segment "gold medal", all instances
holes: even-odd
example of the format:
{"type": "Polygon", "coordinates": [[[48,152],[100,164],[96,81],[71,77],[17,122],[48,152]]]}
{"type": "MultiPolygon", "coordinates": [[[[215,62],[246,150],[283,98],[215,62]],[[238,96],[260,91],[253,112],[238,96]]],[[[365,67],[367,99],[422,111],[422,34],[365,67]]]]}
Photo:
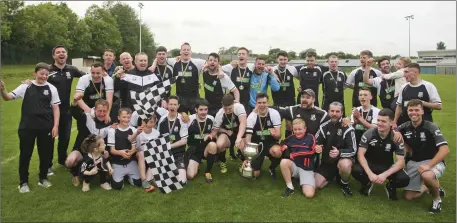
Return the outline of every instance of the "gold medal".
{"type": "Polygon", "coordinates": [[[335,91],[337,94],[339,92],[338,88],[335,88],[334,92],[335,91]]]}
{"type": "Polygon", "coordinates": [[[391,95],[387,94],[386,96],[386,100],[387,98],[389,100],[391,97],[391,95]]]}
{"type": "Polygon", "coordinates": [[[244,90],[244,86],[242,85],[240,85],[239,88],[240,90],[244,90]]]}
{"type": "Polygon", "coordinates": [[[181,82],[182,83],[184,84],[186,82],[184,77],[182,77],[181,82]]]}

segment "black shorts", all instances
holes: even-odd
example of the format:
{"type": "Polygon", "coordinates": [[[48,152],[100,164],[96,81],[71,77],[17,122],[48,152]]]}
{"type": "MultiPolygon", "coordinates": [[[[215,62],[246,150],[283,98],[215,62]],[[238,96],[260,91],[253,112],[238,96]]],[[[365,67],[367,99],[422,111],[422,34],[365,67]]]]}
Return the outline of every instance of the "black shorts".
{"type": "MultiPolygon", "coordinates": [[[[255,170],[260,170],[263,164],[265,157],[269,157],[271,159],[272,157],[269,151],[271,147],[275,145],[280,145],[276,142],[272,142],[268,143],[264,143],[264,147],[262,151],[255,157],[254,158],[252,161],[252,168],[255,170]]],[[[260,149],[262,148],[257,148],[260,149]]]]}
{"type": "Polygon", "coordinates": [[[174,152],[172,148],[172,154],[175,160],[175,163],[178,169],[185,169],[185,162],[184,164],[185,157],[185,153],[184,151],[180,151],[174,152]]]}
{"type": "Polygon", "coordinates": [[[202,160],[206,159],[205,155],[204,157],[204,152],[206,148],[210,142],[215,142],[215,139],[214,139],[202,143],[198,145],[194,145],[188,146],[187,153],[188,151],[189,158],[201,164],[202,160]]]}
{"type": "Polygon", "coordinates": [[[230,143],[230,147],[232,147],[232,149],[235,145],[236,140],[237,136],[238,133],[236,132],[232,132],[232,136],[229,136],[228,134],[224,133],[218,133],[217,136],[223,135],[221,134],[227,135],[228,139],[229,138],[230,143]]]}
{"type": "Polygon", "coordinates": [[[178,109],[178,112],[181,113],[181,112],[193,114],[195,113],[195,111],[194,107],[197,99],[201,98],[200,97],[199,95],[195,96],[178,96],[180,105],[178,109]]]}
{"type": "MultiPolygon", "coordinates": [[[[332,163],[330,162],[322,162],[318,168],[313,172],[318,173],[324,177],[327,181],[327,182],[331,182],[338,174],[339,176],[338,161],[341,159],[338,159],[338,160],[332,163]]],[[[354,160],[353,158],[349,158],[353,162],[354,164],[354,160]]]]}

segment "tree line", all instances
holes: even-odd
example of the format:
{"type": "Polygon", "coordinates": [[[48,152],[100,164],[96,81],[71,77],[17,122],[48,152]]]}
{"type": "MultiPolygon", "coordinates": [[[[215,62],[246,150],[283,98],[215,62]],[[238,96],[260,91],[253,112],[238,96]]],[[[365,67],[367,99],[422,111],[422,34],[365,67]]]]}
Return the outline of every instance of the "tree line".
{"type": "MultiPolygon", "coordinates": [[[[140,26],[139,17],[134,8],[122,2],[104,1],[101,7],[94,4],[87,9],[84,18],[79,18],[67,4],[62,2],[55,4],[50,2],[24,6],[24,1],[10,1],[0,1],[1,27],[1,48],[2,64],[32,64],[38,61],[52,62],[51,49],[56,45],[60,44],[66,46],[69,56],[69,60],[85,56],[102,56],[104,49],[113,49],[118,56],[121,52],[128,52],[134,55],[139,51],[139,34],[140,26]]],[[[341,59],[358,59],[359,55],[340,51],[327,53],[320,56],[313,47],[299,52],[288,51],[289,60],[300,59],[305,59],[307,51],[315,51],[318,59],[325,59],[334,54],[341,59]]],[[[150,62],[152,62],[157,44],[154,39],[154,33],[146,24],[141,23],[142,34],[142,51],[149,55],[150,62]]],[[[278,48],[271,48],[267,54],[259,54],[249,51],[252,58],[259,56],[265,57],[268,63],[275,63],[276,55],[282,49],[278,48]]],[[[222,55],[237,55],[238,46],[232,46],[228,48],[222,47],[217,52],[222,55]]],[[[179,55],[179,48],[169,50],[169,56],[175,57],[179,55]]],[[[389,55],[376,56],[376,58],[385,57],[395,59],[401,56],[397,54],[393,56],[389,55]]],[[[444,42],[438,42],[437,49],[446,49],[444,42]]],[[[225,59],[222,63],[229,63],[225,59]]]]}
{"type": "MultiPolygon", "coordinates": [[[[133,55],[139,51],[139,31],[140,27],[139,18],[134,9],[125,3],[117,2],[104,2],[101,7],[94,4],[87,9],[84,17],[80,18],[64,3],[54,4],[50,2],[33,5],[24,6],[24,1],[1,1],[0,5],[1,21],[1,55],[3,64],[27,64],[39,61],[52,62],[51,49],[56,45],[63,45],[68,49],[69,60],[85,56],[102,56],[105,49],[113,49],[118,56],[122,52],[129,52],[133,55]]],[[[150,55],[154,54],[156,46],[153,33],[145,24],[141,24],[142,28],[142,51],[150,55]]]]}

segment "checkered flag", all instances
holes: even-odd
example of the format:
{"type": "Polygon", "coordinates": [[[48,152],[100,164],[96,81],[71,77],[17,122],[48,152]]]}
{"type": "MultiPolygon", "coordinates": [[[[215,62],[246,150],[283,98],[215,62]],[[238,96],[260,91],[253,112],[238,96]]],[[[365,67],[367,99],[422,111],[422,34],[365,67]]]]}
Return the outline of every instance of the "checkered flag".
{"type": "Polygon", "coordinates": [[[164,98],[169,91],[171,90],[172,84],[176,82],[178,76],[171,78],[166,80],[142,92],[130,91],[131,99],[133,106],[135,110],[138,114],[141,119],[146,119],[151,116],[158,107],[157,103],[164,98]]]}
{"type": "Polygon", "coordinates": [[[165,136],[160,138],[151,140],[146,144],[147,148],[144,152],[144,156],[147,163],[152,172],[155,182],[157,186],[162,193],[169,193],[174,190],[178,190],[183,188],[181,181],[177,178],[177,174],[178,169],[175,164],[175,160],[173,156],[170,151],[171,145],[169,140],[169,136],[165,136]]]}

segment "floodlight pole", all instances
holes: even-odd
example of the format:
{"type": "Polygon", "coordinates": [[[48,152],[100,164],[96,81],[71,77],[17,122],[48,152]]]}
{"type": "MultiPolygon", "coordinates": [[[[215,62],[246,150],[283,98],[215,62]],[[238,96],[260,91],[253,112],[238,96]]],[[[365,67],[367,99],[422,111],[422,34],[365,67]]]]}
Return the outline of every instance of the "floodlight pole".
{"type": "Polygon", "coordinates": [[[408,32],[409,30],[409,58],[411,57],[410,52],[411,47],[411,43],[410,38],[411,40],[410,29],[410,22],[413,18],[414,20],[414,15],[408,15],[410,16],[406,16],[405,19],[408,20],[409,25],[408,28],[409,26],[408,32]]]}
{"type": "Polygon", "coordinates": [[[139,52],[142,52],[142,14],[141,14],[143,6],[144,6],[143,3],[140,2],[138,5],[140,9],[140,17],[139,24],[140,28],[139,35],[139,52]]]}

